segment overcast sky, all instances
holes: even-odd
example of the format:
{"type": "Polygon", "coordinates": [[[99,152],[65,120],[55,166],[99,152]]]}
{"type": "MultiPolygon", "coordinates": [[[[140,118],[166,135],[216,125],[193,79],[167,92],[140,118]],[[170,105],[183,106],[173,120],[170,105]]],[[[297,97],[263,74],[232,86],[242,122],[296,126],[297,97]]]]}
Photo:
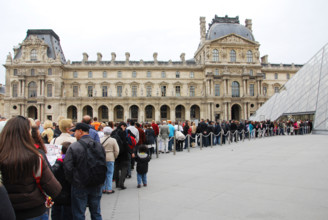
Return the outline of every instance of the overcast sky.
{"type": "MultiPolygon", "coordinates": [[[[199,17],[204,16],[208,25],[216,14],[221,17],[227,15],[231,17],[239,16],[240,23],[244,25],[246,18],[252,19],[254,39],[261,44],[260,49],[261,56],[268,54],[270,63],[287,63],[304,64],[322,47],[328,42],[328,0],[301,1],[297,0],[224,0],[204,0],[200,1],[186,0],[167,0],[163,1],[147,0],[127,0],[123,1],[99,0],[88,1],[82,0],[57,0],[53,1],[43,0],[10,0],[2,1],[0,3],[0,22],[1,26],[0,43],[0,55],[1,63],[5,64],[7,53],[13,53],[13,47],[22,42],[28,29],[53,29],[60,38],[62,48],[67,60],[76,61],[82,60],[82,52],[89,53],[89,60],[96,60],[98,51],[103,54],[103,60],[111,60],[111,52],[115,52],[118,60],[125,60],[125,52],[131,52],[130,60],[152,60],[154,51],[158,53],[158,60],[165,61],[171,60],[178,61],[182,52],[186,53],[186,59],[192,58],[198,46],[200,38],[199,17]]],[[[5,84],[5,68],[1,65],[0,72],[0,83],[5,84]]]]}

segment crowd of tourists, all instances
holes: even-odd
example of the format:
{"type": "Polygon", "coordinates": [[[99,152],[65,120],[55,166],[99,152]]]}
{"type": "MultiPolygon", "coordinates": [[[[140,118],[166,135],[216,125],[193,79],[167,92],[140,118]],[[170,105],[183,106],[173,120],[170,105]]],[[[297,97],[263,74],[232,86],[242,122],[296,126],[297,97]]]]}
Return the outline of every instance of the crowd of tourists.
{"type": "Polygon", "coordinates": [[[126,189],[125,182],[126,178],[131,178],[133,171],[136,167],[137,188],[147,187],[147,181],[148,165],[154,153],[169,153],[199,146],[206,147],[213,145],[224,144],[228,141],[238,141],[244,138],[255,138],[261,136],[288,135],[301,135],[312,131],[312,121],[265,121],[261,122],[243,121],[213,121],[200,119],[199,123],[189,121],[179,122],[168,121],[145,123],[139,123],[132,120],[117,123],[111,122],[100,122],[95,118],[85,115],[80,123],[73,123],[71,119],[60,117],[57,123],[48,120],[43,123],[38,120],[18,116],[8,120],[0,119],[0,219],[67,219],[85,219],[85,211],[88,206],[92,219],[102,219],[100,207],[101,197],[105,194],[114,194],[113,182],[118,190],[126,189]],[[47,144],[61,146],[61,152],[54,164],[50,164],[47,158],[47,144]]]}

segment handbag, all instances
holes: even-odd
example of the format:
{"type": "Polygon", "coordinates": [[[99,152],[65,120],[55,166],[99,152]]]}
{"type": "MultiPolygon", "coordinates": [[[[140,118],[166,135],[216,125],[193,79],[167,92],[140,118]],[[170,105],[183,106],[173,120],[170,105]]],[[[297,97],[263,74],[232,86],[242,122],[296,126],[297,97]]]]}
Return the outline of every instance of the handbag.
{"type": "Polygon", "coordinates": [[[53,202],[51,197],[46,194],[42,188],[40,183],[42,175],[42,156],[41,154],[39,158],[40,162],[40,165],[36,173],[33,173],[33,176],[36,181],[37,186],[40,190],[41,192],[44,196],[46,200],[45,202],[45,206],[48,208],[51,208],[53,206],[54,202],[53,202]]]}

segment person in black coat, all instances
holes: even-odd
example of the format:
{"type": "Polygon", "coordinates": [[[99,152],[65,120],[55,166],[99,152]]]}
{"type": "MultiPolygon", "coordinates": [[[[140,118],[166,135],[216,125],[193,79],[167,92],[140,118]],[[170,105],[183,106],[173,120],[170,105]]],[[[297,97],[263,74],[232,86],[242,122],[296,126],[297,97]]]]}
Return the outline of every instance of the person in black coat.
{"type": "Polygon", "coordinates": [[[136,187],[140,188],[141,186],[141,181],[146,188],[147,185],[147,181],[148,165],[150,158],[148,154],[147,155],[148,149],[145,145],[140,145],[138,151],[139,151],[136,156],[135,159],[135,160],[137,163],[137,178],[138,186],[136,187]]]}
{"type": "Polygon", "coordinates": [[[154,154],[155,140],[155,133],[151,125],[152,124],[146,124],[147,128],[145,132],[146,139],[146,143],[148,147],[148,153],[151,159],[153,152],[154,154]]]}
{"type": "Polygon", "coordinates": [[[52,208],[51,215],[52,220],[68,220],[73,219],[71,207],[71,184],[66,180],[64,170],[63,164],[63,160],[65,157],[66,152],[68,148],[71,143],[69,142],[63,142],[62,144],[61,155],[62,153],[61,158],[58,158],[52,168],[53,173],[56,178],[60,183],[62,186],[62,190],[60,194],[54,200],[54,204],[52,208]]]}
{"type": "Polygon", "coordinates": [[[120,149],[119,154],[115,161],[114,170],[114,177],[116,184],[116,188],[120,188],[123,190],[127,188],[124,185],[125,179],[127,175],[129,162],[130,164],[129,153],[133,158],[134,156],[133,152],[128,145],[127,138],[127,134],[126,130],[127,126],[126,123],[123,122],[122,121],[112,133],[111,136],[116,139],[117,139],[118,144],[120,149]]]}
{"type": "Polygon", "coordinates": [[[220,131],[221,133],[221,127],[220,122],[218,122],[215,124],[214,131],[215,136],[214,139],[214,143],[215,145],[219,145],[220,143],[221,135],[220,131]]]}

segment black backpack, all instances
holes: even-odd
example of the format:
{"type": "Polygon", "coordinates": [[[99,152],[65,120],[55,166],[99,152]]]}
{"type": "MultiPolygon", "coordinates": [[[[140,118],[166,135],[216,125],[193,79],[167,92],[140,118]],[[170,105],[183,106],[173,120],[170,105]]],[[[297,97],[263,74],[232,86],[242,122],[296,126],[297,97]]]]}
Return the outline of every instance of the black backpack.
{"type": "Polygon", "coordinates": [[[87,170],[83,173],[85,174],[83,178],[86,186],[97,186],[103,184],[104,184],[106,178],[107,168],[105,151],[104,150],[100,143],[93,141],[88,143],[88,144],[81,140],[77,141],[83,146],[86,152],[87,168],[87,170]]]}

